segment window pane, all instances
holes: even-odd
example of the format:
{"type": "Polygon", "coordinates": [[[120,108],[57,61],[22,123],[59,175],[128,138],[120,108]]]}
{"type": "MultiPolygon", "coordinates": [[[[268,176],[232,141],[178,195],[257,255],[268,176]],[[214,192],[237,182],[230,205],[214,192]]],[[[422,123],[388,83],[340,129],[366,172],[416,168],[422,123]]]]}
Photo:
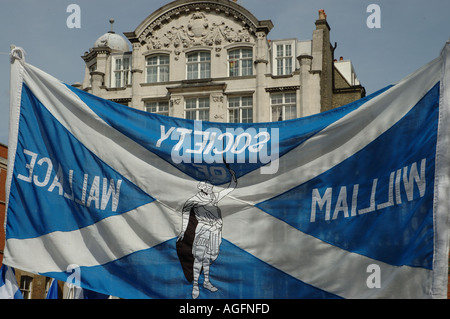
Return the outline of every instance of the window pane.
{"type": "Polygon", "coordinates": [[[147,102],[146,105],[146,111],[149,112],[153,112],[151,113],[157,112],[157,103],[155,102],[147,102]]]}
{"type": "Polygon", "coordinates": [[[229,112],[229,119],[230,123],[239,123],[239,109],[230,109],[229,112]]]}
{"type": "Polygon", "coordinates": [[[160,69],[160,81],[162,82],[169,81],[169,66],[161,66],[160,69]]]}
{"type": "Polygon", "coordinates": [[[199,110],[199,112],[198,110],[199,116],[198,120],[205,121],[209,121],[209,110],[199,110]]]}
{"type": "Polygon", "coordinates": [[[253,102],[253,98],[251,96],[249,97],[242,97],[242,106],[251,106],[253,105],[252,100],[253,102]]]}
{"type": "Polygon", "coordinates": [[[187,69],[187,78],[190,79],[197,79],[198,77],[198,65],[196,64],[188,64],[187,69]]]}
{"type": "Polygon", "coordinates": [[[284,56],[283,45],[277,45],[277,57],[282,57],[284,56]]]}
{"type": "Polygon", "coordinates": [[[122,68],[122,60],[120,59],[116,59],[115,62],[115,70],[121,70],[122,68]]]}
{"type": "Polygon", "coordinates": [[[124,58],[123,61],[123,68],[124,70],[128,70],[130,67],[130,59],[128,58],[124,58]]]}
{"type": "Polygon", "coordinates": [[[115,72],[115,87],[121,87],[121,72],[115,72]]]}
{"type": "Polygon", "coordinates": [[[156,65],[157,63],[157,57],[155,56],[151,57],[149,57],[145,60],[147,61],[147,65],[156,65]]]}
{"type": "Polygon", "coordinates": [[[124,71],[124,81],[123,85],[126,85],[131,83],[131,73],[128,71],[124,71]]]}
{"type": "Polygon", "coordinates": [[[210,61],[210,53],[208,52],[200,52],[200,61],[210,61]]]}
{"type": "Polygon", "coordinates": [[[244,109],[246,108],[242,109],[242,123],[251,123],[253,122],[252,113],[252,109],[250,108],[244,109]]]}
{"type": "Polygon", "coordinates": [[[282,104],[283,102],[283,94],[272,94],[271,97],[271,104],[282,104]]]}
{"type": "Polygon", "coordinates": [[[151,67],[147,68],[147,82],[151,83],[156,82],[157,82],[157,71],[156,67],[151,67]]]}
{"type": "Polygon", "coordinates": [[[229,59],[239,59],[240,55],[240,50],[233,50],[229,52],[229,59]]]}
{"type": "Polygon", "coordinates": [[[186,119],[191,120],[196,120],[195,116],[196,114],[196,112],[194,111],[186,111],[186,119]]]}
{"type": "Polygon", "coordinates": [[[285,73],[286,75],[292,73],[292,59],[290,58],[286,58],[288,59],[285,59],[286,72],[285,73]]]}
{"type": "Polygon", "coordinates": [[[292,54],[291,45],[285,45],[285,56],[291,56],[292,54]]]}
{"type": "Polygon", "coordinates": [[[160,102],[159,105],[159,111],[162,112],[168,112],[169,107],[168,106],[168,102],[160,102]]]}
{"type": "Polygon", "coordinates": [[[202,63],[201,66],[200,78],[202,79],[209,78],[210,76],[210,64],[208,63],[202,63]]]}
{"type": "Polygon", "coordinates": [[[160,64],[167,64],[168,66],[169,62],[169,56],[165,55],[159,57],[160,59],[160,64]]]}
{"type": "Polygon", "coordinates": [[[234,60],[233,61],[229,61],[229,76],[238,76],[239,74],[239,62],[234,60]]]}
{"type": "Polygon", "coordinates": [[[245,76],[252,75],[252,61],[250,60],[243,60],[242,63],[242,76],[245,76]]]}
{"type": "Polygon", "coordinates": [[[188,62],[196,62],[198,58],[198,54],[196,53],[190,53],[192,54],[188,54],[187,59],[188,62]]]}
{"type": "Polygon", "coordinates": [[[278,59],[277,62],[277,75],[281,75],[285,74],[283,72],[283,59],[278,59]]]}
{"type": "Polygon", "coordinates": [[[239,107],[240,103],[240,98],[238,97],[231,97],[228,99],[229,105],[229,107],[239,107]]]}
{"type": "Polygon", "coordinates": [[[186,106],[187,110],[189,108],[196,108],[196,99],[187,99],[186,102],[186,106]]]}
{"type": "Polygon", "coordinates": [[[243,49],[242,52],[242,57],[245,58],[252,58],[252,50],[250,49],[243,49]]]}
{"type": "Polygon", "coordinates": [[[293,119],[296,118],[296,106],[286,106],[285,109],[285,120],[293,119]]]}
{"type": "Polygon", "coordinates": [[[286,93],[285,96],[285,102],[288,103],[296,103],[296,94],[294,93],[286,93]]]}
{"type": "Polygon", "coordinates": [[[272,121],[282,121],[283,117],[282,116],[282,107],[272,107],[272,121]]]}
{"type": "Polygon", "coordinates": [[[197,107],[202,108],[209,108],[209,98],[200,98],[199,101],[199,106],[197,107]]]}

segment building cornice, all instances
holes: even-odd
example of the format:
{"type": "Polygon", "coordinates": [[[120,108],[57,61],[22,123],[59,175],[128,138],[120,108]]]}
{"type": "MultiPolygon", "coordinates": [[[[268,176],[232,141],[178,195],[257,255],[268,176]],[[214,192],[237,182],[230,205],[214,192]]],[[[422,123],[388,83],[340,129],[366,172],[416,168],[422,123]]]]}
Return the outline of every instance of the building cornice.
{"type": "Polygon", "coordinates": [[[277,87],[265,88],[266,92],[279,92],[294,91],[299,89],[301,87],[299,86],[284,86],[282,87],[277,87]]]}
{"type": "Polygon", "coordinates": [[[91,48],[89,52],[85,52],[85,53],[81,58],[87,63],[94,59],[95,58],[100,54],[110,54],[112,50],[108,47],[99,47],[97,48],[91,48]]]}
{"type": "Polygon", "coordinates": [[[178,86],[167,87],[168,92],[171,94],[190,92],[195,92],[199,91],[202,92],[209,91],[207,92],[216,91],[225,91],[227,84],[222,82],[216,83],[218,82],[212,82],[211,79],[207,79],[203,80],[188,80],[182,81],[182,84],[178,86]]]}

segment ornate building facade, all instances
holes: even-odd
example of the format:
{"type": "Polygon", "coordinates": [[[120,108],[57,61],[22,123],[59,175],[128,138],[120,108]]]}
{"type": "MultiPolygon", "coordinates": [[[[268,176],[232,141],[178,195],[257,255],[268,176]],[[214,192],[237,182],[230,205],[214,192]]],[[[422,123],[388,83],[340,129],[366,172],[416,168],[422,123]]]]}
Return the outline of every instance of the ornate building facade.
{"type": "Polygon", "coordinates": [[[226,0],[176,0],[158,9],[141,22],[134,31],[124,33],[126,39],[112,30],[100,37],[82,57],[86,64],[84,81],[74,85],[94,95],[135,108],[165,115],[196,120],[244,123],[286,120],[315,114],[350,102],[365,96],[365,91],[358,81],[350,61],[334,61],[334,47],[330,42],[330,28],[324,11],[320,10],[311,39],[302,41],[295,39],[267,40],[274,23],[269,20],[258,20],[254,15],[234,1],[226,0]]]}

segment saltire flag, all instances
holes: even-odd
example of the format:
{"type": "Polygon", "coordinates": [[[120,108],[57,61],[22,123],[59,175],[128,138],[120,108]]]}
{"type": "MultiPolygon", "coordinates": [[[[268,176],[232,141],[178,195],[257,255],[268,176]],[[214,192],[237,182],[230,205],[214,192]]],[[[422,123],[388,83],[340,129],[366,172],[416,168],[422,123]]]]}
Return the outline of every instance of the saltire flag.
{"type": "Polygon", "coordinates": [[[58,299],[58,280],[54,279],[52,279],[51,283],[46,296],[46,299],[58,299]]]}
{"type": "Polygon", "coordinates": [[[8,265],[65,281],[73,279],[75,268],[81,287],[109,295],[125,298],[251,298],[447,298],[449,185],[449,47],[447,43],[440,56],[398,83],[348,105],[316,115],[282,122],[243,124],[199,122],[147,113],[102,99],[65,84],[26,62],[20,48],[12,51],[11,102],[5,261],[8,265]]]}
{"type": "Polygon", "coordinates": [[[23,299],[23,295],[19,288],[15,275],[14,269],[4,264],[0,268],[0,299],[23,299]]]}

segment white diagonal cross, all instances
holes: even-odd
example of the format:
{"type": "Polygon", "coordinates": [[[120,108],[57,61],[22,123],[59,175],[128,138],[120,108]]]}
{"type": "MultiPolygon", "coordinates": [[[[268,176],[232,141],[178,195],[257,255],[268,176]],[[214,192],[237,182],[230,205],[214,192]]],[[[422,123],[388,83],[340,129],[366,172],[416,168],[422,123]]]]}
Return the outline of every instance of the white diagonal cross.
{"type": "MultiPolygon", "coordinates": [[[[393,125],[436,83],[436,78],[428,74],[439,74],[440,63],[435,63],[422,70],[406,84],[401,82],[391,90],[391,94],[382,94],[326,128],[321,132],[280,158],[279,171],[272,175],[262,175],[256,170],[238,179],[238,188],[220,202],[224,222],[223,237],[263,261],[306,283],[347,298],[374,297],[378,291],[368,288],[365,284],[368,275],[366,271],[368,265],[376,262],[391,280],[382,292],[382,296],[396,295],[401,297],[403,292],[414,293],[415,282],[405,278],[418,278],[423,281],[428,280],[431,271],[409,267],[395,267],[367,257],[338,248],[302,232],[254,206],[311,179],[334,166],[360,150],[393,125]],[[367,123],[363,112],[370,107],[378,116],[367,123]],[[341,278],[351,278],[354,282],[350,284],[341,278]]],[[[9,239],[7,243],[8,251],[19,249],[23,251],[23,259],[16,262],[29,263],[27,253],[35,250],[49,252],[48,245],[52,246],[51,250],[60,252],[59,257],[42,254],[40,258],[41,272],[64,271],[68,264],[75,263],[81,266],[90,266],[102,264],[140,250],[149,248],[176,237],[181,228],[181,208],[185,201],[197,192],[197,182],[154,154],[108,125],[59,81],[31,66],[25,65],[25,81],[36,96],[57,120],[87,148],[107,164],[157,200],[121,215],[109,217],[91,226],[73,232],[56,232],[34,239],[21,240],[9,239]],[[105,239],[87,250],[84,240],[87,235],[105,239]],[[71,253],[75,248],[77,252],[76,257],[71,253]],[[114,238],[113,246],[109,237],[114,238]]]]}

